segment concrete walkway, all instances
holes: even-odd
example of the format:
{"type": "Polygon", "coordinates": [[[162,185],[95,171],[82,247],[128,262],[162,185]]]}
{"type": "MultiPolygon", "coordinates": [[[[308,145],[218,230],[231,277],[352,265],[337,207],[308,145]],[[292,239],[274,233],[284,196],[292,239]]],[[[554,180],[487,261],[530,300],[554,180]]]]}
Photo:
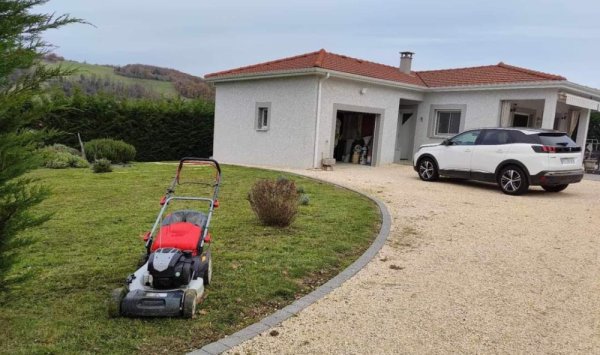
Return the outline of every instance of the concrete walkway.
{"type": "Polygon", "coordinates": [[[381,199],[387,204],[393,219],[391,236],[377,257],[355,276],[324,298],[277,326],[231,350],[230,354],[305,354],[324,353],[353,354],[378,353],[600,353],[600,183],[586,179],[555,195],[534,187],[527,196],[512,197],[502,194],[496,187],[472,182],[449,182],[427,183],[420,181],[410,166],[394,166],[375,168],[344,166],[332,172],[297,171],[302,174],[314,176],[362,190],[381,199]]]}

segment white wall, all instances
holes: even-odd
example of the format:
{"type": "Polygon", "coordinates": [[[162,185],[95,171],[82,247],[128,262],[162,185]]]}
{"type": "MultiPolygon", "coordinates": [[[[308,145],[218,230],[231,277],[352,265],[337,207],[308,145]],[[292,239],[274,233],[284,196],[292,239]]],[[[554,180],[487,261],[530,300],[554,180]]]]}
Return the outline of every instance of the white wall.
{"type": "Polygon", "coordinates": [[[322,82],[321,123],[320,127],[318,157],[320,162],[321,157],[331,157],[333,151],[335,123],[335,105],[352,106],[344,109],[381,114],[376,129],[381,132],[376,150],[377,158],[376,165],[392,163],[394,159],[395,143],[400,99],[422,100],[424,94],[405,90],[391,88],[336,78],[330,78],[322,82]],[[366,90],[361,94],[362,89],[366,90]]]}
{"type": "Polygon", "coordinates": [[[545,108],[555,107],[551,113],[544,112],[544,124],[548,125],[549,117],[552,117],[552,125],[554,121],[555,109],[558,89],[522,89],[520,90],[503,90],[471,91],[436,93],[427,93],[424,100],[419,106],[417,117],[417,124],[415,132],[415,149],[424,144],[441,142],[444,138],[435,138],[430,136],[429,131],[429,122],[431,114],[431,105],[466,105],[466,111],[461,119],[464,123],[463,130],[488,127],[498,127],[500,123],[501,100],[523,100],[546,99],[545,108]]]}
{"type": "Polygon", "coordinates": [[[317,77],[294,77],[278,79],[245,81],[216,84],[214,142],[213,157],[223,163],[276,166],[281,167],[306,168],[312,166],[314,150],[317,89],[317,77]],[[271,102],[269,130],[264,132],[256,130],[256,102],[271,102]]]}

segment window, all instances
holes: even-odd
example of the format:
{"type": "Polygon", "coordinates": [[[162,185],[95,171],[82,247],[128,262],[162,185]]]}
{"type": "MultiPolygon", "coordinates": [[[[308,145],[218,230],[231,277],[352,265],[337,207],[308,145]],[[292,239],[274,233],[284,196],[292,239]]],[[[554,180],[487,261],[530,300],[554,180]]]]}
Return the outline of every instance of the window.
{"type": "Polygon", "coordinates": [[[257,103],[256,116],[256,130],[262,131],[266,131],[269,129],[270,119],[270,104],[266,103],[257,103]]]}
{"type": "Polygon", "coordinates": [[[497,145],[508,144],[512,142],[511,136],[509,131],[503,130],[485,130],[482,136],[481,140],[479,144],[484,145],[497,145]]]}
{"type": "Polygon", "coordinates": [[[474,145],[480,132],[481,131],[477,130],[475,131],[471,131],[465,132],[451,139],[450,140],[451,145],[474,145]]]}
{"type": "Polygon", "coordinates": [[[455,134],[459,133],[460,128],[461,112],[457,110],[449,111],[444,111],[438,110],[437,112],[436,110],[435,129],[434,131],[436,136],[446,136],[455,134]]]}

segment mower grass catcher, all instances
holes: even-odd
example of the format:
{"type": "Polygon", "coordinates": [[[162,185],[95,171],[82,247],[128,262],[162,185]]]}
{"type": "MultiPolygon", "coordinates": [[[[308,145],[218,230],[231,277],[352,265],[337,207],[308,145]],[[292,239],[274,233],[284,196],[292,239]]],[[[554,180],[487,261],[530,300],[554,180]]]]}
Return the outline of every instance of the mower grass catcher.
{"type": "Polygon", "coordinates": [[[138,317],[175,317],[180,316],[191,318],[195,317],[197,304],[201,301],[205,286],[210,284],[212,276],[212,264],[210,248],[211,237],[209,227],[213,211],[218,205],[217,198],[221,176],[221,168],[216,160],[202,158],[182,158],[179,163],[176,175],[161,202],[162,207],[151,230],[144,236],[146,252],[140,261],[141,267],[127,278],[125,286],[114,290],[109,301],[108,312],[111,317],[123,316],[138,317]],[[208,185],[212,191],[212,197],[175,196],[175,188],[183,184],[180,180],[183,166],[205,165],[215,170],[214,180],[207,182],[193,182],[193,184],[208,185]],[[208,205],[208,210],[204,212],[190,209],[178,210],[164,216],[167,208],[172,204],[185,202],[208,205]]]}

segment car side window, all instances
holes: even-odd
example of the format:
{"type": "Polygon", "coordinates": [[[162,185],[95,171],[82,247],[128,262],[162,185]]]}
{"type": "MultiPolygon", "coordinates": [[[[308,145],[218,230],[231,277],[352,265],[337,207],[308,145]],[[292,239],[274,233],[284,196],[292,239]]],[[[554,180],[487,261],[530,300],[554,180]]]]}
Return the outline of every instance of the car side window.
{"type": "Polygon", "coordinates": [[[451,146],[452,145],[474,145],[476,140],[480,133],[480,132],[481,131],[477,130],[475,131],[471,131],[465,132],[454,137],[450,139],[451,146]]]}
{"type": "Polygon", "coordinates": [[[509,132],[505,130],[485,130],[482,134],[479,144],[484,145],[499,145],[508,144],[512,142],[511,136],[509,132]]]}

